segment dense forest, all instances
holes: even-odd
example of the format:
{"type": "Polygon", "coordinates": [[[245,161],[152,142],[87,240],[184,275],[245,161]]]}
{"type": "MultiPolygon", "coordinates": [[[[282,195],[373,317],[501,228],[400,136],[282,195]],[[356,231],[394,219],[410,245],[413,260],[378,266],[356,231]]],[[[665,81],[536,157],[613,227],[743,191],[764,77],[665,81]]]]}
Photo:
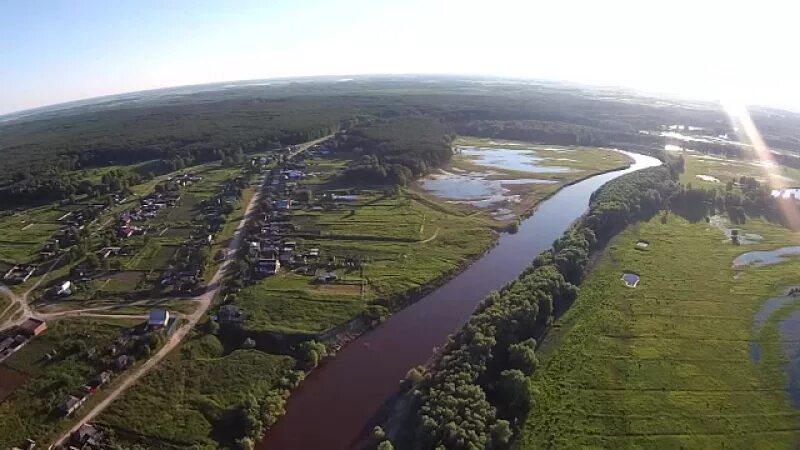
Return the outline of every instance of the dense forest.
{"type": "Polygon", "coordinates": [[[450,144],[454,137],[453,133],[442,124],[434,119],[418,117],[382,120],[375,123],[358,126],[339,136],[336,141],[336,150],[350,152],[356,157],[343,176],[350,181],[372,183],[391,183],[403,185],[429,172],[431,168],[439,167],[450,159],[452,152],[450,144]]]}
{"type": "MultiPolygon", "coordinates": [[[[223,158],[241,152],[266,151],[320,137],[339,130],[352,129],[352,149],[360,148],[363,156],[353,168],[351,175],[400,183],[442,163],[448,156],[444,144],[455,133],[566,144],[617,145],[638,149],[660,147],[664,141],[658,136],[640,134],[640,130],[656,130],[666,124],[692,124],[720,132],[730,132],[727,118],[717,106],[709,104],[682,105],[624,93],[599,93],[586,89],[530,83],[436,77],[369,77],[344,83],[310,80],[255,86],[197,86],[123,95],[0,118],[0,204],[7,208],[35,200],[46,201],[68,197],[80,180],[68,175],[77,169],[131,164],[154,160],[164,161],[164,170],[223,158]],[[412,148],[420,158],[410,158],[403,153],[412,148]]],[[[789,149],[800,149],[799,118],[793,114],[759,109],[753,115],[768,142],[777,142],[789,149]]]]}
{"type": "Polygon", "coordinates": [[[583,219],[554,243],[553,249],[539,255],[515,281],[487,297],[465,326],[450,339],[438,360],[428,374],[422,375],[418,368],[408,378],[417,382],[411,393],[414,405],[408,428],[414,434],[405,437],[413,448],[506,448],[529,408],[528,378],[536,369],[536,341],[541,338],[555,317],[563,313],[574,300],[591,252],[630,222],[646,219],[656,214],[678,188],[675,181],[681,168],[680,162],[671,162],[664,166],[635,172],[607,183],[592,199],[589,212],[583,219]]]}

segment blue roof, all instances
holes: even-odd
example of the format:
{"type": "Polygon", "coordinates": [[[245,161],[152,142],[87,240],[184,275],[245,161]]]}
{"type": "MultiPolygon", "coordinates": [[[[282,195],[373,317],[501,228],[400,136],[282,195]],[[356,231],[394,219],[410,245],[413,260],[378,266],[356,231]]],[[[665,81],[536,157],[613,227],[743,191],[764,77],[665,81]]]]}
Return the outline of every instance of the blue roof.
{"type": "Polygon", "coordinates": [[[165,323],[168,319],[168,312],[165,310],[157,309],[155,310],[151,310],[149,314],[149,323],[165,323]]]}

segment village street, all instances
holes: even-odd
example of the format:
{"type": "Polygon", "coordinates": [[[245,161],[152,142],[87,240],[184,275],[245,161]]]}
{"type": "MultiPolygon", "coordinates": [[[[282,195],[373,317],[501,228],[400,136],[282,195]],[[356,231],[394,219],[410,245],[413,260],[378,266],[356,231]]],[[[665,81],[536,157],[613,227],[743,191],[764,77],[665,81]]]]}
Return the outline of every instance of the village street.
{"type": "MultiPolygon", "coordinates": [[[[107,391],[104,398],[97,404],[87,411],[73,427],[62,434],[55,440],[54,444],[61,444],[74,432],[97,416],[131,386],[161,362],[172,350],[176,348],[206,314],[214,299],[221,289],[223,277],[235,258],[242,239],[243,233],[255,207],[261,197],[263,183],[253,196],[246,207],[243,216],[227,246],[224,260],[209,283],[205,293],[191,300],[199,304],[192,314],[185,317],[185,323],[175,331],[163,347],[148,360],[125,375],[122,381],[107,391]]],[[[295,150],[287,155],[289,159],[310,147],[329,138],[329,135],[319,139],[302,144],[295,150]]],[[[76,315],[80,315],[82,311],[73,311],[76,315]]]]}

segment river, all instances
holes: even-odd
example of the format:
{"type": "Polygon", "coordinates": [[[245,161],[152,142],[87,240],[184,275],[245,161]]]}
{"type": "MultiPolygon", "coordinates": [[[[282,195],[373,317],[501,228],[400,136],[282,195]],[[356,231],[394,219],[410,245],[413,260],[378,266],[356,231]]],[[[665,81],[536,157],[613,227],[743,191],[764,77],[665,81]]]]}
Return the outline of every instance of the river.
{"type": "Polygon", "coordinates": [[[371,426],[371,420],[390,397],[398,391],[399,383],[411,367],[428,362],[436,347],[444,344],[449,336],[466,322],[476,307],[485,296],[517,277],[537,255],[548,248],[587,208],[591,194],[606,182],[629,172],[662,164],[657,158],[626,152],[635,162],[627,169],[598,175],[564,188],[538,206],[534,214],[522,222],[517,233],[501,235],[496,246],[458,275],[428,295],[396,314],[376,329],[366,333],[339,351],[337,355],[321,364],[292,394],[287,405],[287,412],[256,446],[257,450],[342,450],[355,448],[362,433],[371,426]]]}

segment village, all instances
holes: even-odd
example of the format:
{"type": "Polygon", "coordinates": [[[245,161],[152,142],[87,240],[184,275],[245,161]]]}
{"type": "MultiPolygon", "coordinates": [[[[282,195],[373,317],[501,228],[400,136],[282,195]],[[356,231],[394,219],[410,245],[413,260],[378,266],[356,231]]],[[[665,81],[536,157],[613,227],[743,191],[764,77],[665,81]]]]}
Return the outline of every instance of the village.
{"type": "MultiPolygon", "coordinates": [[[[223,248],[233,231],[228,225],[241,208],[242,195],[252,196],[251,180],[272,159],[256,157],[249,170],[212,166],[202,169],[202,175],[191,170],[168,176],[154,185],[152,192],[133,198],[114,197],[114,203],[73,208],[53,219],[59,227],[30,260],[9,266],[3,275],[3,283],[19,290],[23,300],[29,295],[34,316],[24,319],[19,310],[13,315],[14,302],[0,316],[21,324],[3,327],[0,340],[0,379],[9,370],[17,377],[42,370],[61,361],[81,360],[87,371],[83,384],[68,391],[49,407],[48,416],[71,419],[115,378],[150,358],[179,326],[183,314],[196,306],[182,299],[206,292],[206,279],[224,255],[223,248]],[[54,321],[57,330],[81,316],[86,308],[98,310],[99,324],[119,322],[117,336],[107,345],[76,349],[46,343],[50,320],[54,321]],[[136,284],[114,283],[120,276],[136,275],[136,284]],[[129,323],[143,314],[149,318],[137,325],[129,323]]],[[[89,449],[105,448],[103,431],[89,424],[79,428],[64,444],[64,448],[89,449]]],[[[13,393],[16,383],[0,381],[0,405],[13,393]]],[[[17,444],[17,448],[33,448],[42,437],[34,434],[17,444]]],[[[89,334],[78,333],[79,340],[95,341],[89,334]]]]}
{"type": "MultiPolygon", "coordinates": [[[[55,254],[9,268],[6,283],[28,298],[36,319],[57,328],[82,316],[94,326],[111,327],[117,336],[105,346],[93,346],[81,384],[63,392],[56,402],[46,405],[48,413],[67,423],[80,418],[82,411],[107,392],[109,383],[146,361],[196,307],[194,300],[209,290],[212,275],[228,256],[227,246],[243,213],[243,207],[258,191],[258,197],[243,227],[235,254],[222,284],[220,297],[212,303],[208,318],[222,329],[218,337],[228,346],[297,355],[299,368],[308,368],[301,355],[305,347],[291,344],[320,340],[335,349],[340,344],[339,327],[354,319],[372,327],[388,314],[386,307],[368,303],[383,292],[404,292],[383,280],[398,281],[396,268],[424,255],[434,259],[445,255],[437,245],[425,245],[441,233],[440,223],[453,222],[455,216],[430,209],[423,200],[381,187],[363,188],[341,183],[339,175],[347,168],[347,158],[335,152],[335,137],[305,147],[289,146],[271,155],[253,155],[236,168],[217,165],[185,169],[154,181],[149,192],[118,199],[119,203],[54,218],[60,223],[55,237],[44,245],[55,254]],[[285,332],[289,346],[277,347],[263,340],[264,332],[285,332]],[[129,323],[122,328],[113,328],[111,322],[129,323]],[[57,239],[63,235],[75,236],[71,240],[57,239]],[[16,286],[10,278],[21,277],[16,286]]],[[[30,366],[17,361],[41,336],[21,331],[6,339],[8,368],[26,373],[30,366]]],[[[64,444],[84,448],[102,448],[104,426],[92,422],[79,428],[64,444]]],[[[42,359],[64,357],[53,348],[42,352],[42,359]]],[[[38,443],[45,438],[33,431],[24,437],[38,443]]],[[[69,358],[81,358],[89,354],[77,353],[69,358]]]]}

